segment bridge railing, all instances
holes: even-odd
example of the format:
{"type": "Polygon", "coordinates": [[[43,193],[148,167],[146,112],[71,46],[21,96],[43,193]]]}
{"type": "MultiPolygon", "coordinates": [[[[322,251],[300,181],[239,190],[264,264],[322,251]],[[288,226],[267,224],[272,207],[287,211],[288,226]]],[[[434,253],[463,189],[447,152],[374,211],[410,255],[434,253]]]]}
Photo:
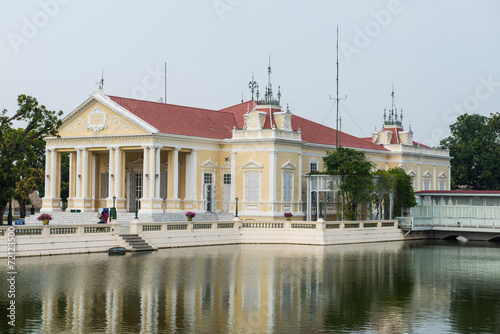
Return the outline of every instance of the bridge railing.
{"type": "Polygon", "coordinates": [[[482,218],[460,217],[454,217],[450,218],[442,217],[413,217],[413,222],[412,227],[434,227],[447,227],[454,228],[452,227],[461,228],[500,228],[500,218],[482,218]]]}

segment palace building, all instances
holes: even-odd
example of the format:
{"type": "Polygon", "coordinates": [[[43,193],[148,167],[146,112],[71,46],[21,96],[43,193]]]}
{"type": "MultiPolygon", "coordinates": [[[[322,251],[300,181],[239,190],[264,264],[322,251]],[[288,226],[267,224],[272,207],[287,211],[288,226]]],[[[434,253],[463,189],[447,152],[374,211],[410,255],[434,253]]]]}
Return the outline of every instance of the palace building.
{"type": "Polygon", "coordinates": [[[412,177],[415,190],[450,190],[450,159],[448,151],[431,148],[414,142],[411,129],[405,131],[396,110],[391,110],[380,131],[373,133],[372,138],[360,138],[344,133],[337,134],[336,130],[293,114],[288,106],[282,109],[279,98],[275,100],[269,87],[264,100],[258,98],[219,110],[210,110],[106,95],[99,86],[92,95],[64,118],[58,137],[46,137],[45,193],[42,212],[61,211],[61,154],[68,153],[70,162],[68,210],[96,211],[100,208],[116,206],[118,212],[133,212],[138,204],[140,214],[176,213],[187,211],[234,213],[237,197],[239,215],[244,219],[282,219],[284,212],[292,212],[295,219],[304,219],[308,199],[318,198],[307,194],[307,173],[323,170],[322,156],[335,149],[337,136],[340,145],[363,151],[381,170],[401,166],[412,177]]]}

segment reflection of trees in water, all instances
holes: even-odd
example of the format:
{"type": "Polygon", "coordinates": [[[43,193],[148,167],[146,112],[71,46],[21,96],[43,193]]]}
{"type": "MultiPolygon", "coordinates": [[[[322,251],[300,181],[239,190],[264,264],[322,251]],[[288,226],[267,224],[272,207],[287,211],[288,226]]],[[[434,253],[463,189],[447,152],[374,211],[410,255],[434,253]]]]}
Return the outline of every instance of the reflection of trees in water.
{"type": "Polygon", "coordinates": [[[325,295],[328,300],[325,303],[324,323],[326,328],[347,331],[360,330],[369,326],[377,326],[377,324],[371,324],[374,320],[371,316],[381,310],[386,311],[390,309],[401,313],[407,301],[411,298],[414,285],[410,257],[410,253],[402,251],[398,253],[375,252],[371,253],[362,252],[341,254],[326,257],[324,263],[324,277],[325,295]]]}
{"type": "Polygon", "coordinates": [[[457,332],[465,334],[472,333],[500,333],[500,281],[490,282],[486,285],[482,282],[471,281],[462,279],[458,279],[451,282],[450,308],[450,318],[452,326],[457,332]]]}

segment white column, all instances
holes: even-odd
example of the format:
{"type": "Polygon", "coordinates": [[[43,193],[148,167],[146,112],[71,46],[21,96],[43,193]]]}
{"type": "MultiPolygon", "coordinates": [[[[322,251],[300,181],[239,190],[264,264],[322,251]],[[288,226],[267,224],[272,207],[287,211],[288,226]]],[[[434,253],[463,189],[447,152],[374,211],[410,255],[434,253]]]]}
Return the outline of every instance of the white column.
{"type": "Polygon", "coordinates": [[[310,177],[307,177],[306,181],[307,183],[307,192],[306,196],[307,206],[307,221],[311,221],[312,217],[312,210],[311,191],[310,189],[311,185],[311,181],[310,177]]]}
{"type": "Polygon", "coordinates": [[[433,167],[433,184],[434,182],[433,189],[431,190],[435,190],[439,189],[437,187],[437,179],[436,164],[434,164],[433,167]]]}
{"type": "Polygon", "coordinates": [[[190,177],[191,181],[191,186],[193,193],[192,199],[198,200],[197,193],[198,195],[197,188],[197,178],[198,174],[197,167],[198,164],[197,159],[197,155],[198,149],[193,149],[191,153],[192,158],[191,161],[192,162],[191,167],[191,173],[190,177]]]}
{"type": "Polygon", "coordinates": [[[98,167],[98,159],[97,155],[93,155],[92,158],[91,187],[91,196],[94,200],[97,199],[97,193],[98,167]]]}
{"type": "Polygon", "coordinates": [[[299,153],[299,166],[298,185],[298,193],[297,202],[302,202],[302,159],[303,153],[299,153]]]}
{"type": "Polygon", "coordinates": [[[156,168],[156,162],[155,160],[156,156],[155,152],[156,148],[157,147],[153,145],[151,146],[150,147],[150,155],[149,168],[150,166],[149,175],[149,194],[150,198],[154,198],[155,196],[155,188],[156,168]]]}
{"type": "Polygon", "coordinates": [[[68,198],[72,198],[73,182],[73,174],[72,170],[73,166],[73,153],[70,153],[69,156],[69,191],[68,198]]]}
{"type": "Polygon", "coordinates": [[[88,175],[88,155],[87,148],[82,148],[82,195],[83,199],[88,197],[87,191],[87,187],[88,181],[87,183],[88,175]]]}
{"type": "Polygon", "coordinates": [[[275,202],[276,200],[276,170],[277,152],[273,151],[269,152],[269,166],[270,164],[269,171],[269,201],[271,202],[275,202]]]}
{"type": "Polygon", "coordinates": [[[155,184],[155,198],[160,198],[160,183],[161,177],[160,179],[161,169],[161,146],[157,146],[156,155],[156,165],[155,184]]]}
{"type": "Polygon", "coordinates": [[[419,191],[421,190],[421,165],[422,164],[418,163],[418,173],[417,171],[418,177],[416,190],[419,191]]]}
{"type": "Polygon", "coordinates": [[[173,199],[179,199],[179,166],[178,155],[180,148],[176,147],[175,147],[173,151],[173,199]]]}
{"type": "Polygon", "coordinates": [[[447,186],[445,190],[450,190],[451,188],[451,166],[448,166],[448,182],[447,186]]]}
{"type": "Polygon", "coordinates": [[[236,153],[235,151],[231,151],[231,197],[230,201],[235,200],[236,195],[235,193],[236,177],[235,173],[236,163],[236,153]]]}
{"type": "Polygon", "coordinates": [[[144,151],[143,154],[143,168],[142,193],[142,198],[148,198],[147,185],[148,165],[148,157],[147,155],[148,151],[148,147],[146,146],[142,146],[144,151]]]}
{"type": "Polygon", "coordinates": [[[77,163],[76,170],[76,192],[75,197],[77,198],[81,198],[81,184],[82,180],[81,169],[81,154],[82,152],[81,148],[77,148],[77,154],[76,165],[77,163]]]}
{"type": "Polygon", "coordinates": [[[109,161],[108,165],[109,169],[108,178],[109,176],[108,187],[108,198],[112,198],[114,194],[114,185],[113,183],[115,170],[114,165],[114,151],[115,147],[108,147],[109,153],[109,161]]]}
{"type": "Polygon", "coordinates": [[[115,186],[114,195],[118,198],[122,197],[121,196],[120,191],[123,183],[121,179],[121,151],[120,147],[116,147],[115,150],[115,161],[114,166],[115,164],[114,185],[115,186]]]}
{"type": "Polygon", "coordinates": [[[51,153],[51,166],[50,185],[50,198],[55,198],[56,182],[56,150],[54,149],[50,149],[51,153]]]}
{"type": "Polygon", "coordinates": [[[49,170],[50,166],[50,152],[48,148],[46,148],[45,151],[45,196],[43,197],[48,198],[50,198],[50,193],[49,195],[50,187],[50,174],[49,170]]]}
{"type": "Polygon", "coordinates": [[[193,200],[194,198],[193,184],[192,175],[192,168],[193,160],[192,153],[186,155],[186,167],[185,188],[185,200],[193,200]]]}

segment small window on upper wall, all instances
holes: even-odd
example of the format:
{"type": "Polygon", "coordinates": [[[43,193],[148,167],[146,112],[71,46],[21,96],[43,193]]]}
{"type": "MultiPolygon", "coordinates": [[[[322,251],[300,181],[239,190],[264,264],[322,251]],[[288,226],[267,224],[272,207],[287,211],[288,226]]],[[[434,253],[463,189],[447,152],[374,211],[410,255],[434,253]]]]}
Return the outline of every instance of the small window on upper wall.
{"type": "Polygon", "coordinates": [[[444,181],[440,181],[439,184],[439,190],[445,190],[445,183],[444,181]]]}
{"type": "Polygon", "coordinates": [[[424,181],[424,190],[430,190],[430,183],[432,182],[428,181],[424,181]]]}
{"type": "Polygon", "coordinates": [[[311,174],[313,172],[317,172],[318,170],[318,162],[316,161],[311,161],[310,164],[310,170],[311,174]]]}

